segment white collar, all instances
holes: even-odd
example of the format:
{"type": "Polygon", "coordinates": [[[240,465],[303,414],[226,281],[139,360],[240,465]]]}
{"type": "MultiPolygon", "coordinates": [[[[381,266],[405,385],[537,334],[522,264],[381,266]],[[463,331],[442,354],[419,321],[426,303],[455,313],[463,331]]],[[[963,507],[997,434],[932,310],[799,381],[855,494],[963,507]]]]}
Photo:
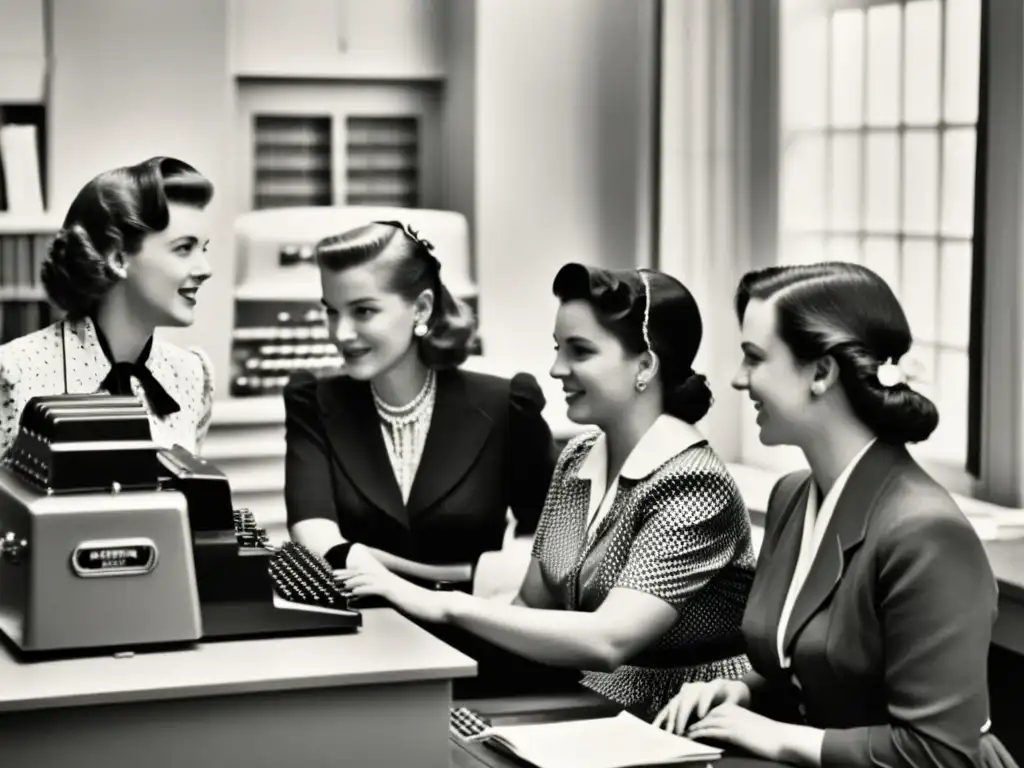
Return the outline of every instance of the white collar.
{"type": "MultiPolygon", "coordinates": [[[[826,501],[830,501],[837,500],[841,495],[850,476],[859,462],[875,442],[878,438],[871,438],[848,463],[834,483],[825,498],[821,500],[823,508],[826,501]]],[[[812,481],[810,492],[812,498],[815,503],[819,502],[817,484],[812,481]]],[[[820,508],[816,511],[820,512],[820,508]]]]}
{"type": "MultiPolygon", "coordinates": [[[[102,350],[94,322],[91,317],[87,316],[77,321],[66,322],[67,332],[63,340],[64,361],[69,377],[73,376],[83,391],[93,391],[99,386],[110,370],[111,364],[102,350]]],[[[156,375],[158,361],[161,355],[159,342],[154,338],[145,367],[156,375]]],[[[58,336],[64,332],[60,324],[56,324],[58,336]]]]}
{"type": "MultiPolygon", "coordinates": [[[[669,414],[662,414],[648,429],[626,459],[619,476],[637,480],[647,477],[668,461],[696,443],[704,441],[704,437],[696,427],[669,414]]],[[[598,436],[580,466],[577,476],[581,479],[605,481],[607,472],[607,440],[603,431],[598,436]]]]}

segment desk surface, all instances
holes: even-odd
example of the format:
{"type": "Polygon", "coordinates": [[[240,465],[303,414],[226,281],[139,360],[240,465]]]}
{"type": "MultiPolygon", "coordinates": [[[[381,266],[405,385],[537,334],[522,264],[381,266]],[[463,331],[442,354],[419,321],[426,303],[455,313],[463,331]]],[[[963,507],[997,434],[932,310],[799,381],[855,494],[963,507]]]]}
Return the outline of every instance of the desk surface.
{"type": "Polygon", "coordinates": [[[389,608],[365,609],[361,631],[351,634],[204,643],[174,651],[142,652],[123,658],[104,656],[23,663],[12,657],[7,647],[0,647],[0,712],[216,695],[409,682],[473,676],[476,672],[476,663],[389,608]]]}
{"type": "Polygon", "coordinates": [[[1017,602],[1024,603],[1024,538],[1020,539],[987,541],[983,543],[999,585],[1001,593],[1017,602]]]}

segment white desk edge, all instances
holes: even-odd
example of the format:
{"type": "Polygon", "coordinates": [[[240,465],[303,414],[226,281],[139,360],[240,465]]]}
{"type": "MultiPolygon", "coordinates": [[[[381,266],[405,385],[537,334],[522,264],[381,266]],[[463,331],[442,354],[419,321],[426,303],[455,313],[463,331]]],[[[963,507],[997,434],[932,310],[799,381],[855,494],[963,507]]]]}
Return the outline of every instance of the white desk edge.
{"type": "Polygon", "coordinates": [[[477,662],[442,642],[392,609],[376,608],[363,611],[364,625],[357,633],[202,643],[173,650],[143,651],[124,658],[109,655],[30,662],[17,661],[6,647],[0,649],[0,713],[17,711],[290,690],[423,682],[474,676],[477,662]]]}

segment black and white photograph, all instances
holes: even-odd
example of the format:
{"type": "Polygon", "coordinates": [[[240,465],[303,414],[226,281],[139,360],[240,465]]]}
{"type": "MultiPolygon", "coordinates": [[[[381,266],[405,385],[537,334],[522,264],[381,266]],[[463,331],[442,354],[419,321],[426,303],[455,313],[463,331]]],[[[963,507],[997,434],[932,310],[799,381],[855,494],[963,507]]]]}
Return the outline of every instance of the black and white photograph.
{"type": "Polygon", "coordinates": [[[0,764],[24,768],[629,768],[1018,768],[1024,752],[1024,0],[0,0],[0,764]]]}

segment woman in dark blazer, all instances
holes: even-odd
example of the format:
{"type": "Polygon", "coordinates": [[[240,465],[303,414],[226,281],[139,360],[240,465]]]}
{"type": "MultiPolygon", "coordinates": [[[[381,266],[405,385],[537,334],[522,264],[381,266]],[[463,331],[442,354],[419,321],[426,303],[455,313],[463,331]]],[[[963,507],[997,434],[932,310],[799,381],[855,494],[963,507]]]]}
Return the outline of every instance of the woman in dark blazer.
{"type": "Polygon", "coordinates": [[[984,762],[1013,762],[988,730],[987,658],[997,602],[997,585],[980,540],[952,498],[911,457],[904,444],[926,439],[939,421],[934,405],[912,387],[903,368],[912,337],[904,313],[888,286],[871,270],[852,264],[832,263],[795,267],[776,267],[748,274],[740,283],[735,305],[742,327],[743,363],[732,384],[754,400],[762,443],[800,446],[811,469],[784,476],[773,489],[769,500],[765,535],[742,627],[753,671],[741,681],[716,681],[685,686],[655,722],[693,738],[725,742],[762,758],[810,766],[972,766],[984,762]]]}
{"type": "Polygon", "coordinates": [[[285,390],[286,428],[286,506],[291,537],[326,558],[334,566],[382,567],[423,582],[453,582],[468,590],[480,555],[501,549],[509,507],[517,518],[517,535],[534,533],[557,456],[549,427],[541,415],[545,400],[534,378],[524,373],[508,379],[461,371],[474,338],[474,324],[467,308],[444,287],[432,246],[396,221],[370,224],[320,242],[316,249],[329,332],[344,360],[341,376],[317,379],[309,375],[296,376],[285,390]]]}

